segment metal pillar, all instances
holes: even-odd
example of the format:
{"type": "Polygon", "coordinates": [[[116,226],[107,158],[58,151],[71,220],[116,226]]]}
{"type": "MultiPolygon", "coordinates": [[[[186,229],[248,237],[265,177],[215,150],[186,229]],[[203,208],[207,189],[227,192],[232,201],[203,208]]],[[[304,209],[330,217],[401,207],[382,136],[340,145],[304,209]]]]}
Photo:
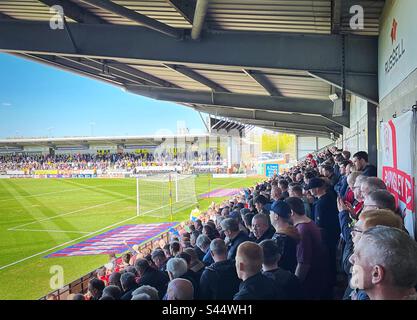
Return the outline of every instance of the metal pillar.
{"type": "Polygon", "coordinates": [[[377,107],[373,104],[369,102],[367,104],[367,142],[369,163],[373,164],[373,165],[377,166],[377,107]]]}

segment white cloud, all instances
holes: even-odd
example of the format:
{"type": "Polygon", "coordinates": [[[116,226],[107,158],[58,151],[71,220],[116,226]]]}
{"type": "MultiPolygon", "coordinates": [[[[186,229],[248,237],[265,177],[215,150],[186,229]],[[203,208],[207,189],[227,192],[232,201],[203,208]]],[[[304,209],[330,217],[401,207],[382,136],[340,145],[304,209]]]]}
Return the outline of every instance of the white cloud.
{"type": "Polygon", "coordinates": [[[3,102],[1,105],[5,107],[10,107],[13,105],[11,103],[7,102],[3,102]]]}

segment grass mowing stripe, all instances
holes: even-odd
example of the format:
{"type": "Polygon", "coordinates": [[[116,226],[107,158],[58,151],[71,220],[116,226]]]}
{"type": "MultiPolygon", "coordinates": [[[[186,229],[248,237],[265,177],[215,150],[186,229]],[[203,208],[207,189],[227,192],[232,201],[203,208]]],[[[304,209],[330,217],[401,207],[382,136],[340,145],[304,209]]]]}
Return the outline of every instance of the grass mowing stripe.
{"type": "Polygon", "coordinates": [[[21,231],[38,232],[46,232],[51,233],[49,232],[67,233],[74,233],[87,234],[91,232],[75,231],[57,230],[39,229],[7,229],[10,231],[21,231]]]}
{"type": "MultiPolygon", "coordinates": [[[[50,235],[41,232],[25,233],[14,232],[0,234],[7,239],[16,239],[3,243],[2,254],[7,259],[2,259],[3,265],[0,269],[2,276],[9,277],[14,276],[16,272],[22,281],[18,283],[4,283],[0,289],[0,296],[7,299],[35,299],[49,291],[49,267],[58,264],[65,268],[66,284],[99,265],[105,264],[105,256],[73,257],[46,259],[40,258],[39,255],[85,238],[115,226],[131,221],[131,223],[147,223],[166,222],[167,218],[143,216],[138,217],[134,216],[127,218],[125,214],[119,213],[115,214],[118,206],[114,205],[101,209],[97,208],[88,211],[88,213],[70,215],[64,218],[72,221],[77,225],[93,229],[97,222],[108,222],[108,226],[90,233],[83,235],[72,234],[70,241],[51,241],[50,235]],[[27,271],[28,268],[35,271],[30,275],[27,271]],[[48,244],[54,248],[44,247],[49,242],[55,242],[48,244]],[[113,223],[116,218],[123,221],[113,223]],[[24,251],[23,259],[18,259],[24,251]],[[20,264],[16,261],[27,261],[20,264]],[[93,219],[95,211],[97,218],[93,219]],[[39,251],[43,253],[34,254],[39,251]],[[9,264],[10,260],[15,262],[9,264]]],[[[93,186],[100,183],[100,187],[108,182],[109,189],[102,193],[94,187],[94,198],[98,200],[101,194],[105,197],[106,192],[114,193],[119,191],[120,197],[135,193],[135,179],[122,179],[123,183],[119,182],[114,183],[115,179],[87,179],[83,180],[77,179],[77,183],[80,182],[79,187],[93,186]],[[131,185],[132,190],[128,190],[131,185]]],[[[212,179],[210,190],[207,186],[209,181],[205,176],[196,177],[196,194],[200,194],[220,188],[225,188],[229,186],[244,187],[251,186],[257,181],[251,178],[247,179],[212,179]]],[[[67,199],[62,201],[62,197],[51,198],[45,197],[45,201],[50,201],[43,204],[53,208],[70,208],[79,203],[81,198],[87,200],[92,191],[87,189],[85,193],[70,192],[67,199]]],[[[48,185],[51,191],[59,190],[57,184],[45,179],[42,183],[28,180],[23,184],[27,190],[32,185],[35,190],[47,190],[48,185]]],[[[0,206],[0,218],[4,221],[17,214],[0,206]]],[[[182,221],[188,219],[189,213],[188,209],[175,214],[176,221],[182,221]]],[[[198,199],[202,209],[208,206],[212,200],[220,201],[220,198],[204,199],[198,199]]],[[[151,208],[156,202],[143,202],[143,208],[151,208]]],[[[22,210],[27,210],[26,206],[34,204],[24,200],[21,204],[22,210]]],[[[0,187],[0,193],[3,197],[7,194],[0,187]]],[[[62,188],[69,184],[60,182],[62,188]]],[[[134,199],[125,201],[129,203],[135,203],[134,199]]],[[[22,196],[14,190],[14,196],[22,196]]],[[[64,233],[56,232],[57,236],[64,233]]],[[[6,230],[0,228],[0,233],[6,230]]],[[[56,228],[46,228],[52,230],[56,228]]]]}
{"type": "MultiPolygon", "coordinates": [[[[9,267],[25,261],[32,258],[39,256],[56,249],[74,242],[90,236],[108,229],[120,224],[139,218],[136,215],[135,216],[128,218],[98,230],[88,233],[85,234],[85,235],[61,244],[30,256],[19,260],[9,264],[2,266],[0,266],[0,270],[2,270],[9,267]]],[[[155,210],[151,210],[149,211],[154,211],[158,209],[153,209],[155,210]]],[[[142,213],[145,215],[147,212],[142,213]]],[[[112,202],[116,202],[118,200],[116,200],[112,202]]]]}
{"type": "Polygon", "coordinates": [[[138,218],[138,216],[134,216],[116,223],[105,227],[99,230],[89,233],[88,233],[83,236],[71,240],[67,242],[48,249],[30,256],[19,260],[9,264],[8,265],[0,266],[0,270],[2,270],[6,268],[17,264],[37,256],[42,255],[46,253],[56,249],[74,242],[90,236],[108,229],[118,225],[138,218]]]}
{"type": "Polygon", "coordinates": [[[98,188],[100,186],[91,186],[93,187],[78,188],[74,188],[66,190],[51,192],[37,194],[33,194],[22,196],[17,196],[13,198],[5,199],[0,199],[0,202],[15,200],[17,199],[15,198],[22,198],[37,197],[47,195],[62,193],[64,193],[81,190],[86,189],[94,188],[98,188]]]}
{"type": "Polygon", "coordinates": [[[58,215],[46,218],[17,226],[7,229],[12,231],[18,228],[24,227],[30,225],[41,222],[50,220],[64,216],[88,210],[94,208],[101,207],[109,204],[118,202],[123,201],[132,197],[127,197],[125,198],[124,198],[116,200],[112,200],[112,201],[96,205],[80,209],[62,214],[58,214],[58,215]]]}

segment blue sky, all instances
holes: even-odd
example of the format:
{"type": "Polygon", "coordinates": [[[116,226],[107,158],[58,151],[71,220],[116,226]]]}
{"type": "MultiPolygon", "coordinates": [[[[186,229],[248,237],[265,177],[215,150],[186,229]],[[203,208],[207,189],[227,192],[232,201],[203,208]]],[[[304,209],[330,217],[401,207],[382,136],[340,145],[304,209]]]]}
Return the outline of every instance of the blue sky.
{"type": "Polygon", "coordinates": [[[185,121],[186,125],[191,131],[205,132],[205,127],[198,113],[190,108],[171,103],[154,100],[125,92],[118,87],[95,80],[24,59],[5,54],[0,54],[0,138],[17,137],[42,137],[51,136],[58,137],[69,136],[136,135],[154,134],[161,130],[168,130],[176,134],[177,121],[185,121]]]}

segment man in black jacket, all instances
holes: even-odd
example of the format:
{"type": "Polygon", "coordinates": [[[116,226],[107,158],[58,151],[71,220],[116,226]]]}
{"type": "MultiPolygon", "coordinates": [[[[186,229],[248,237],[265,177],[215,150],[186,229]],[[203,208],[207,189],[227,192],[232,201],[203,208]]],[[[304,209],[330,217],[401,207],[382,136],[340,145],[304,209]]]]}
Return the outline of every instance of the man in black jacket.
{"type": "Polygon", "coordinates": [[[160,299],[162,299],[166,293],[167,287],[169,280],[168,273],[157,270],[151,267],[146,259],[137,259],[135,263],[135,268],[140,278],[138,281],[138,286],[147,285],[153,287],[158,290],[158,294],[160,299]]]}
{"type": "Polygon", "coordinates": [[[301,284],[298,278],[292,273],[286,270],[279,267],[278,263],[281,257],[280,248],[274,240],[265,240],[260,243],[260,245],[263,251],[264,258],[262,267],[263,271],[262,273],[267,276],[274,280],[277,284],[283,291],[287,297],[291,300],[297,300],[302,299],[302,289],[301,284]]]}
{"type": "Polygon", "coordinates": [[[222,230],[229,241],[227,247],[228,252],[227,253],[227,259],[234,260],[235,258],[238,246],[242,243],[250,240],[248,235],[244,232],[239,230],[239,224],[237,220],[232,218],[228,218],[221,221],[222,230]]]}
{"type": "Polygon", "coordinates": [[[123,296],[122,294],[121,300],[131,300],[133,291],[135,291],[138,287],[137,282],[136,284],[135,275],[130,272],[126,272],[122,274],[121,279],[121,283],[123,291],[123,296]]]}
{"type": "Polygon", "coordinates": [[[156,266],[160,271],[165,272],[168,259],[167,258],[163,250],[161,249],[156,249],[152,252],[151,257],[152,260],[156,266]]]}
{"type": "Polygon", "coordinates": [[[276,283],[266,276],[261,273],[263,260],[263,253],[262,249],[258,244],[251,242],[243,242],[238,248],[236,259],[236,268],[238,276],[242,281],[239,287],[238,293],[234,296],[233,300],[279,300],[288,299],[284,292],[278,287],[276,283]]]}
{"type": "Polygon", "coordinates": [[[208,300],[231,300],[238,291],[240,282],[236,272],[235,261],[227,259],[227,250],[225,242],[221,239],[214,239],[210,245],[210,250],[215,263],[205,268],[200,280],[199,293],[198,295],[199,299],[208,300]]]}
{"type": "Polygon", "coordinates": [[[250,240],[255,242],[258,243],[266,239],[271,239],[275,233],[275,229],[271,226],[270,221],[269,214],[267,215],[262,213],[258,213],[253,217],[252,222],[253,235],[255,235],[250,240]]]}
{"type": "Polygon", "coordinates": [[[359,151],[353,155],[353,164],[354,164],[357,171],[362,171],[362,175],[370,177],[376,177],[377,175],[377,168],[373,165],[368,163],[368,156],[367,152],[363,151],[359,151]]]}

